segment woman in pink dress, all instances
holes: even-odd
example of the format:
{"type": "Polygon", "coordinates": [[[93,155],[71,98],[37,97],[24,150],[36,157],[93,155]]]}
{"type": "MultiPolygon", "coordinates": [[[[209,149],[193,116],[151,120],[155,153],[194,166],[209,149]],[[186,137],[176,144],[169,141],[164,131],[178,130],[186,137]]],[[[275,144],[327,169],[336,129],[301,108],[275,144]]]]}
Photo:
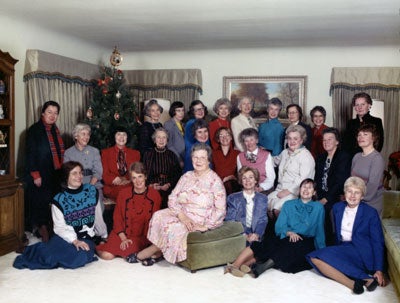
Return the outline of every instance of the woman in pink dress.
{"type": "Polygon", "coordinates": [[[197,143],[192,148],[192,158],[194,169],[193,171],[189,171],[183,175],[169,197],[168,208],[159,211],[154,214],[150,222],[148,237],[152,245],[136,254],[130,256],[131,263],[141,262],[146,266],[152,265],[159,260],[163,256],[168,262],[172,263],[181,262],[187,258],[187,251],[186,242],[188,233],[195,231],[204,231],[214,229],[222,225],[226,212],[226,193],[222,182],[216,173],[209,168],[211,157],[211,148],[207,145],[203,143],[197,143]]]}

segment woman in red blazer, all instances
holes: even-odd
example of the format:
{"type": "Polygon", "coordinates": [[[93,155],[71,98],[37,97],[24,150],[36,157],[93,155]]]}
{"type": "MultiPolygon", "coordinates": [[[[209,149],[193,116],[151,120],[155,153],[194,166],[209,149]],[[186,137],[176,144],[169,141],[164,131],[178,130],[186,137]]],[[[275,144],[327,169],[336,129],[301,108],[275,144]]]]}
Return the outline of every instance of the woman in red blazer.
{"type": "Polygon", "coordinates": [[[125,146],[128,140],[128,133],[126,129],[122,127],[119,127],[114,130],[115,146],[102,150],[101,156],[103,169],[103,176],[102,176],[104,184],[103,192],[105,197],[115,200],[121,189],[130,186],[130,179],[128,169],[132,163],[140,161],[140,153],[136,150],[131,149],[125,146]]]}

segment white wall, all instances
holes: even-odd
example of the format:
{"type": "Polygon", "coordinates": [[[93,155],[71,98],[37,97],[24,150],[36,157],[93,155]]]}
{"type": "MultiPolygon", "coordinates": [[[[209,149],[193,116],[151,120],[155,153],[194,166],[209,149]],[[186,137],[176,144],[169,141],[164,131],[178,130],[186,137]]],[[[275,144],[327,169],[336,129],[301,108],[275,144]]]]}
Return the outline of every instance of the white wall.
{"type": "Polygon", "coordinates": [[[398,47],[357,47],[349,48],[343,47],[331,48],[293,48],[250,49],[168,52],[134,53],[124,54],[123,69],[158,69],[181,68],[198,68],[202,70],[203,82],[203,94],[200,98],[211,108],[216,99],[222,96],[223,82],[223,76],[267,76],[290,75],[308,75],[307,106],[305,112],[309,113],[310,109],[317,104],[325,107],[327,111],[327,124],[332,126],[332,106],[329,92],[331,71],[332,67],[347,67],[400,66],[400,55],[398,47]]]}
{"type": "Polygon", "coordinates": [[[103,54],[110,50],[104,50],[96,46],[90,45],[83,41],[70,37],[57,34],[49,30],[23,23],[25,22],[16,21],[7,17],[0,16],[1,32],[0,49],[4,52],[9,52],[11,56],[20,61],[15,65],[15,100],[16,126],[15,133],[16,159],[18,159],[18,151],[21,139],[20,135],[26,128],[26,115],[25,106],[24,85],[23,80],[26,52],[27,49],[38,49],[49,52],[73,58],[92,63],[98,63],[103,54]]]}

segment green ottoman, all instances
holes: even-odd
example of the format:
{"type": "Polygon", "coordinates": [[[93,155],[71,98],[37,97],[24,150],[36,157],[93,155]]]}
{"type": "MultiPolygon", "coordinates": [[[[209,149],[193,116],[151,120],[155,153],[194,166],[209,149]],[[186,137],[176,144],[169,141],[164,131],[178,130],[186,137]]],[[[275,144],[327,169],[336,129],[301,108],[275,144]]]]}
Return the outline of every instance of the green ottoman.
{"type": "Polygon", "coordinates": [[[228,221],[223,223],[223,225],[213,230],[205,232],[192,232],[188,234],[187,241],[187,259],[179,263],[180,265],[189,269],[193,274],[198,269],[206,268],[226,264],[235,260],[241,251],[245,248],[246,240],[243,231],[243,227],[240,222],[228,221]]]}

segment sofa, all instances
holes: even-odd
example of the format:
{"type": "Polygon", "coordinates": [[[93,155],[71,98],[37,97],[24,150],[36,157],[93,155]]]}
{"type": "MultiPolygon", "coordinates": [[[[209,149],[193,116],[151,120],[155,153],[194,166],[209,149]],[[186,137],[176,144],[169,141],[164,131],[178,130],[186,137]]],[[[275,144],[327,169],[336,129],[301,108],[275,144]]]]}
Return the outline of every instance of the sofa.
{"type": "Polygon", "coordinates": [[[215,229],[204,232],[192,232],[188,234],[187,241],[187,259],[178,264],[188,269],[193,273],[200,269],[226,264],[235,260],[238,255],[245,247],[246,243],[246,239],[243,233],[243,225],[239,222],[229,221],[225,221],[222,226],[215,229]]]}
{"type": "Polygon", "coordinates": [[[386,247],[387,251],[388,268],[388,272],[392,283],[397,293],[398,297],[400,297],[400,191],[385,191],[383,195],[383,205],[382,222],[386,247]]]}

